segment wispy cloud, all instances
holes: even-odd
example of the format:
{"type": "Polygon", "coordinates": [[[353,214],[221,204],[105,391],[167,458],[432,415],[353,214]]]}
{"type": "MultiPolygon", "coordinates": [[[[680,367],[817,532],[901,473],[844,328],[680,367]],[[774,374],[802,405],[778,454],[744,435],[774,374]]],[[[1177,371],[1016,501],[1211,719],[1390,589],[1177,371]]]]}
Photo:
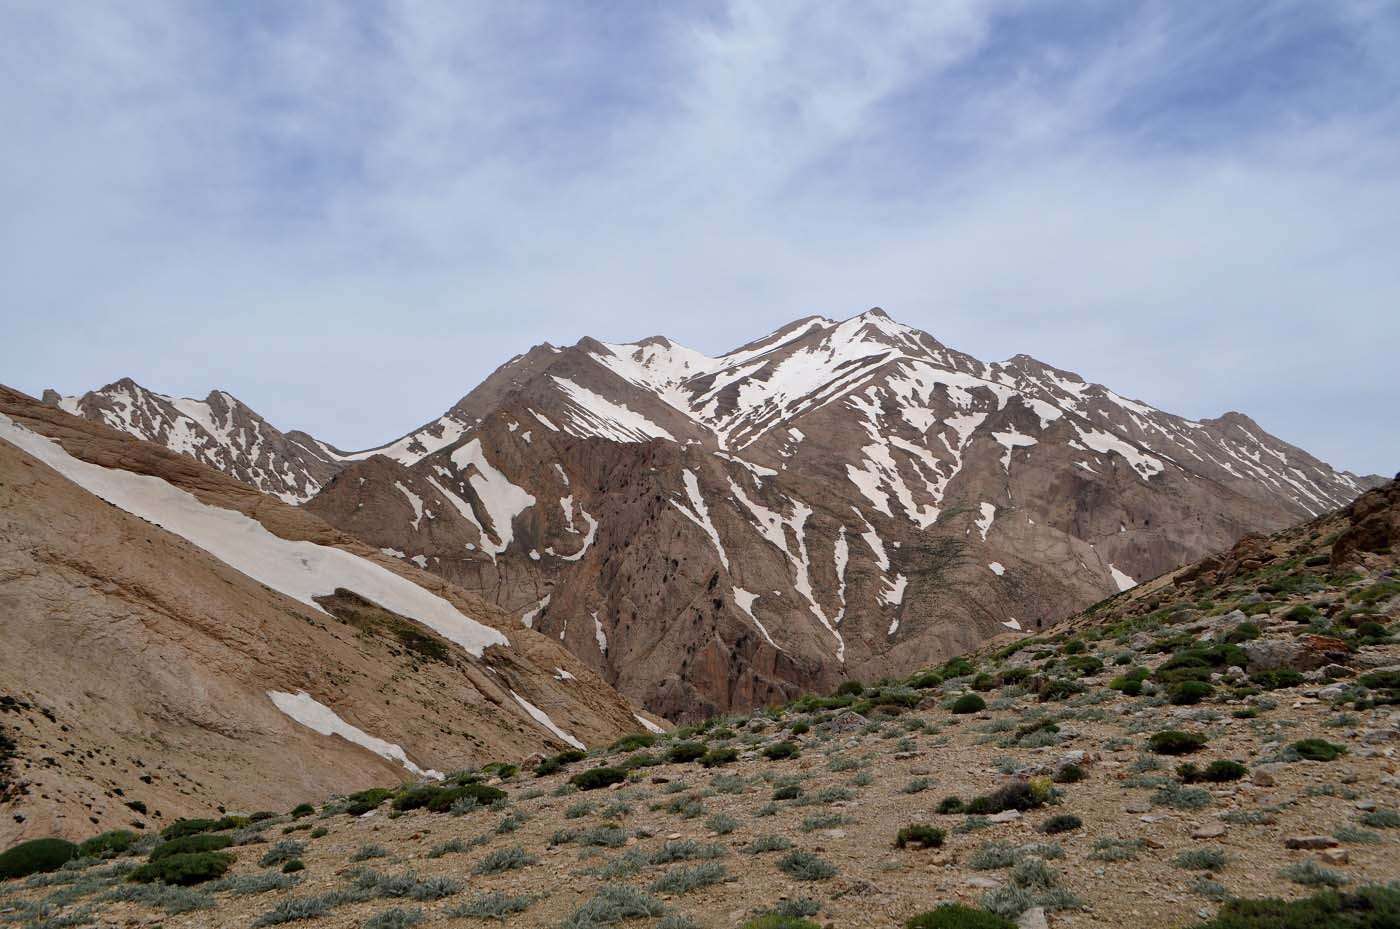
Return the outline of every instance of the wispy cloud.
{"type": "Polygon", "coordinates": [[[1400,15],[1392,3],[1131,4],[1099,2],[602,4],[158,4],[11,4],[0,16],[0,254],[3,380],[24,388],[78,390],[127,374],[170,393],[227,387],[283,425],[307,428],[342,446],[373,445],[444,409],[502,360],[536,342],[665,334],[718,351],[803,313],[842,315],[876,304],[983,358],[1026,351],[1168,409],[1203,417],[1234,407],[1343,467],[1386,471],[1400,464],[1400,420],[1388,371],[1400,322],[1400,15]]]}

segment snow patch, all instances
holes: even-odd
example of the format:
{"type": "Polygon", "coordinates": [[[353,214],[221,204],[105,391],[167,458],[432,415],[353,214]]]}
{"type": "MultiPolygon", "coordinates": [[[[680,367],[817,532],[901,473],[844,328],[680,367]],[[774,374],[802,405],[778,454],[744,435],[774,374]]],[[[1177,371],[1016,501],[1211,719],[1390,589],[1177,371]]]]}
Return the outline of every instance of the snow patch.
{"type": "Polygon", "coordinates": [[[435,770],[424,770],[412,762],[400,746],[375,737],[348,723],[327,706],[318,702],[303,690],[293,694],[276,691],[267,691],[267,695],[280,711],[298,723],[322,735],[337,735],[382,757],[400,764],[415,776],[441,780],[444,776],[435,770]]]}
{"type": "Polygon", "coordinates": [[[550,717],[543,711],[523,698],[513,690],[510,690],[511,695],[517,702],[537,722],[556,736],[570,745],[581,750],[587,750],[586,745],[556,725],[550,717]]]}
{"type": "Polygon", "coordinates": [[[1005,572],[1004,566],[1000,563],[995,561],[988,564],[988,568],[997,576],[1003,576],[1005,572]]]}

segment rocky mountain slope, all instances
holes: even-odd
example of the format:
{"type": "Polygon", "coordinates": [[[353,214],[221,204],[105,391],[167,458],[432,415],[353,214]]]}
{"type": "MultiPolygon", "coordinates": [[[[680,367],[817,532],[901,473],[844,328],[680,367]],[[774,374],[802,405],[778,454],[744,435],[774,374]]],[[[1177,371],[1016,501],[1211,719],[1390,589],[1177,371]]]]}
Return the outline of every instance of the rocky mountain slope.
{"type": "Polygon", "coordinates": [[[679,929],[873,929],[1192,926],[1202,929],[1380,929],[1400,922],[1395,863],[1400,852],[1400,641],[1400,483],[1391,483],[1342,509],[1273,535],[1249,537],[1226,551],[1123,592],[1038,635],[1007,632],[996,647],[875,686],[848,682],[833,696],[810,695],[768,712],[713,718],[662,737],[638,735],[580,757],[563,755],[514,771],[461,772],[454,781],[471,787],[408,790],[353,802],[333,797],[263,821],[192,824],[216,850],[193,862],[148,839],[127,850],[0,886],[0,915],[211,928],[296,924],[323,927],[486,924],[594,929],[621,924],[679,929]],[[197,884],[191,887],[133,883],[139,863],[158,866],[197,884]],[[453,790],[501,790],[495,807],[433,803],[453,790]]]}
{"type": "Polygon", "coordinates": [[[339,469],[304,506],[332,524],[475,593],[562,643],[627,695],[674,719],[763,704],[844,679],[905,672],[925,661],[967,650],[1008,629],[1040,629],[1090,602],[1227,545],[1248,532],[1273,529],[1344,503],[1368,484],[1268,435],[1241,413],[1197,423],[1167,414],[1024,356],[988,365],[873,310],[845,321],[807,318],[716,358],[657,337],[622,346],[586,339],[571,347],[539,346],[505,364],[440,418],[383,449],[351,455],[310,443],[339,469]]]}
{"type": "Polygon", "coordinates": [[[304,795],[381,784],[537,751],[603,743],[647,725],[626,701],[556,642],[521,627],[514,618],[440,578],[364,545],[318,519],[192,460],[0,387],[0,736],[0,843],[35,834],[79,835],[103,827],[155,828],[218,803],[280,806],[304,795]]]}

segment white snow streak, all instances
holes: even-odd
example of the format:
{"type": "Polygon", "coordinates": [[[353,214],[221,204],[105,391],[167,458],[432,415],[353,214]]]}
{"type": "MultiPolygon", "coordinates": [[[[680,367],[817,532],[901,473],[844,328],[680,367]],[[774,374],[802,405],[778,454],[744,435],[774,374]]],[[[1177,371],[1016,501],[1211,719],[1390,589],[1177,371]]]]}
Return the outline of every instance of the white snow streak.
{"type": "Polygon", "coordinates": [[[298,723],[323,735],[337,735],[382,757],[400,764],[416,776],[441,780],[443,775],[436,771],[422,769],[412,762],[400,746],[375,737],[348,723],[332,710],[314,699],[304,691],[299,691],[295,694],[267,690],[267,695],[280,711],[298,723]]]}
{"type": "Polygon", "coordinates": [[[588,750],[586,745],[556,725],[550,717],[543,711],[523,698],[513,690],[510,690],[511,695],[531,717],[559,738],[574,747],[581,750],[588,750]]]}

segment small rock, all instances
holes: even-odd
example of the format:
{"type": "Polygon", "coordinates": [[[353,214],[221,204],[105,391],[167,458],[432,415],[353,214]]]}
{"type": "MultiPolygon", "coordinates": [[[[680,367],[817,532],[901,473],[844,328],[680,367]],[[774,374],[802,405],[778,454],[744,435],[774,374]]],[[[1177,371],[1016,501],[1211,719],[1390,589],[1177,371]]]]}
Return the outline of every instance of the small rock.
{"type": "Polygon", "coordinates": [[[1315,850],[1333,848],[1338,846],[1338,841],[1330,836],[1318,835],[1294,836],[1286,838],[1284,844],[1287,849],[1315,850]]]}
{"type": "Polygon", "coordinates": [[[999,824],[1017,821],[1021,819],[1023,815],[1021,811],[1017,810],[1007,810],[1002,812],[988,816],[988,821],[999,824]]]}
{"type": "Polygon", "coordinates": [[[1132,799],[1127,802],[1124,807],[1126,812],[1136,814],[1148,812],[1151,808],[1148,801],[1141,799],[1132,799]]]}
{"type": "Polygon", "coordinates": [[[1319,851],[1318,858],[1326,864],[1337,865],[1345,865],[1349,864],[1349,855],[1347,850],[1338,848],[1319,851]]]}
{"type": "Polygon", "coordinates": [[[1193,839],[1210,839],[1217,838],[1224,835],[1226,831],[1224,823],[1217,821],[1213,821],[1204,824],[1196,828],[1191,834],[1193,839]]]}
{"type": "Polygon", "coordinates": [[[973,875],[966,878],[964,882],[969,886],[982,889],[992,889],[1000,886],[1000,882],[991,878],[978,875],[973,875]]]}
{"type": "Polygon", "coordinates": [[[1049,929],[1049,925],[1045,911],[1042,907],[1032,907],[1021,914],[1017,919],[1016,924],[1019,929],[1049,929]]]}

